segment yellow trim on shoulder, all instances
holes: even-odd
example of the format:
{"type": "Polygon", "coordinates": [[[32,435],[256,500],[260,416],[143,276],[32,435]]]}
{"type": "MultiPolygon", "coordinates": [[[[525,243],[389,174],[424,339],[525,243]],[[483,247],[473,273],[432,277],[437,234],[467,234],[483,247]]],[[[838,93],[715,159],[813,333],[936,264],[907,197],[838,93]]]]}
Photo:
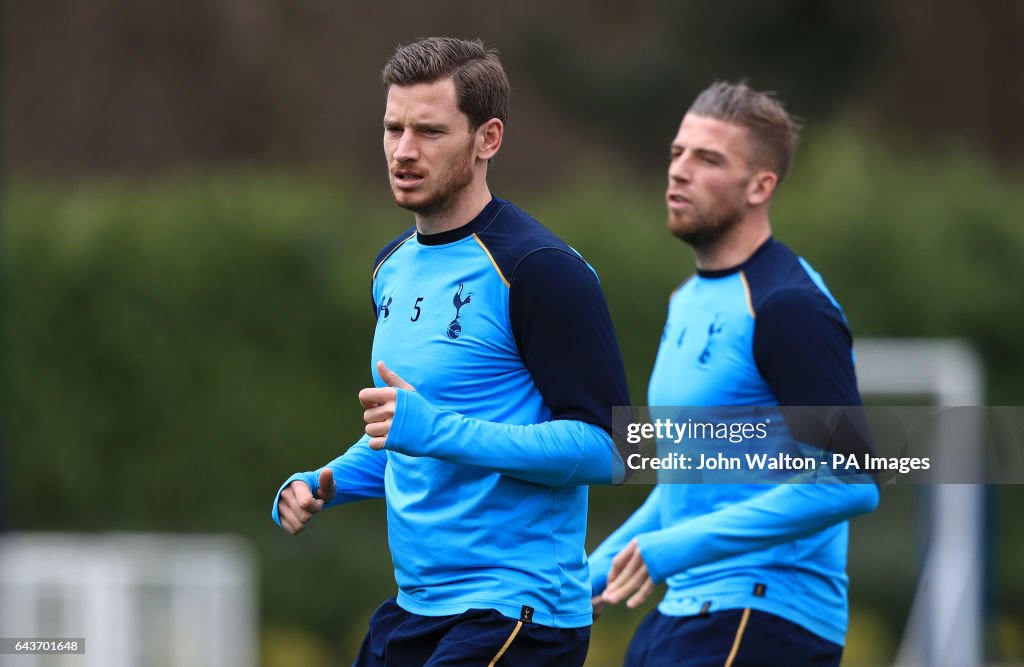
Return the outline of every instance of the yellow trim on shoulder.
{"type": "Polygon", "coordinates": [[[488,667],[494,667],[507,650],[523,626],[523,621],[518,621],[516,626],[511,634],[505,643],[489,664],[488,667]]]}
{"type": "Polygon", "coordinates": [[[744,610],[736,636],[731,650],[724,667],[731,667],[738,652],[741,641],[752,609],[748,607],[744,609],[744,610]]]}
{"type": "Polygon", "coordinates": [[[412,234],[404,239],[393,248],[377,265],[372,272],[371,283],[375,278],[379,269],[388,258],[402,245],[409,240],[416,236],[415,230],[412,234]]]}
{"type": "Polygon", "coordinates": [[[493,256],[477,234],[473,232],[472,236],[484,251],[487,255],[502,281],[507,288],[509,288],[510,284],[503,274],[493,256]]]}
{"type": "Polygon", "coordinates": [[[756,315],[752,303],[751,291],[744,271],[741,270],[739,273],[744,289],[746,297],[748,308],[752,318],[756,319],[756,315]]]}

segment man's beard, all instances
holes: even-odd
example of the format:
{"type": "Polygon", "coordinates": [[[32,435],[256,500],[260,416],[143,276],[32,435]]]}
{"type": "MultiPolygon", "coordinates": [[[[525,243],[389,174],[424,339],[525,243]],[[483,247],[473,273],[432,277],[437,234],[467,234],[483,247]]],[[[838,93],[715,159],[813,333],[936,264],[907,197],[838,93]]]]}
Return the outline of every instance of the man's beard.
{"type": "Polygon", "coordinates": [[[422,201],[402,202],[392,193],[397,205],[405,209],[424,216],[431,216],[444,211],[451,207],[459,195],[473,180],[473,169],[472,144],[470,144],[460,158],[447,169],[433,194],[422,201]]]}
{"type": "Polygon", "coordinates": [[[720,204],[716,207],[702,211],[692,208],[692,217],[681,226],[675,223],[673,214],[669,213],[668,225],[672,234],[694,248],[701,249],[715,244],[734,227],[742,218],[743,212],[740,206],[730,202],[720,204]]]}

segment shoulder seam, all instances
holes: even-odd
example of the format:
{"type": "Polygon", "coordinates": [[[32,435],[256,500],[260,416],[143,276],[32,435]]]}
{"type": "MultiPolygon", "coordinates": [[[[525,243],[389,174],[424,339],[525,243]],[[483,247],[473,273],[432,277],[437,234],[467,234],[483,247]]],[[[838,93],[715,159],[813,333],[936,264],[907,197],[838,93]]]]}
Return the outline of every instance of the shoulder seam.
{"type": "Polygon", "coordinates": [[[752,318],[756,320],[757,318],[753,303],[751,290],[744,270],[740,270],[739,273],[740,278],[744,291],[748,308],[748,312],[751,314],[752,318]]]}
{"type": "Polygon", "coordinates": [[[383,264],[394,252],[408,241],[416,236],[416,232],[414,231],[410,235],[403,239],[382,258],[374,268],[371,277],[371,283],[375,280],[378,271],[383,264]]]}
{"type": "Polygon", "coordinates": [[[480,237],[478,233],[473,233],[472,237],[486,254],[495,270],[506,287],[506,288],[510,288],[510,281],[505,277],[493,255],[480,237]]]}
{"type": "Polygon", "coordinates": [[[504,209],[509,206],[509,202],[503,202],[494,213],[490,219],[477,231],[470,234],[488,257],[503,283],[505,284],[506,288],[510,288],[510,282],[505,276],[494,256],[483,240],[480,235],[486,232],[504,209]]]}

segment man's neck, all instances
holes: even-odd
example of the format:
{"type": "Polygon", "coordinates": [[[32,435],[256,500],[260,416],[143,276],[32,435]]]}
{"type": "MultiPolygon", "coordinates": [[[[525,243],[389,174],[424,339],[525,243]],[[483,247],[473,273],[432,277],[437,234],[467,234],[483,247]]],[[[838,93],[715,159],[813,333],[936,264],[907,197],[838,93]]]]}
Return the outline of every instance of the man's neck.
{"type": "Polygon", "coordinates": [[[457,194],[450,206],[441,211],[427,216],[415,214],[415,222],[418,233],[427,235],[435,234],[455,229],[467,224],[475,218],[493,198],[485,181],[478,185],[470,185],[462,192],[457,194]]]}
{"type": "Polygon", "coordinates": [[[713,243],[701,248],[694,248],[697,269],[709,271],[728,269],[738,266],[751,257],[754,253],[771,235],[771,229],[767,217],[744,221],[729,230],[720,238],[713,243]]]}

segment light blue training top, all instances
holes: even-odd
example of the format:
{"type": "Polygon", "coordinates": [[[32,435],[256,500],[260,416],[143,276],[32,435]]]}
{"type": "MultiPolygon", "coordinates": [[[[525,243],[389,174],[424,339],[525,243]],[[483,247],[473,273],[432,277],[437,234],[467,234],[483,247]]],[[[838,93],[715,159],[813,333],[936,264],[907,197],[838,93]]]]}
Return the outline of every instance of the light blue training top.
{"type": "MultiPolygon", "coordinates": [[[[653,580],[668,582],[668,592],[658,608],[665,615],[684,616],[748,607],[779,615],[836,644],[844,644],[847,625],[847,563],[848,517],[874,509],[878,501],[878,486],[827,476],[808,484],[737,484],[659,483],[639,510],[591,555],[594,595],[605,589],[612,558],[635,537],[653,580]]],[[[801,258],[773,238],[768,240],[743,264],[730,270],[699,272],[684,283],[670,298],[668,317],[649,385],[649,406],[861,406],[852,359],[852,340],[842,312],[817,273],[801,258]]],[[[824,447],[824,443],[793,443],[797,448],[824,447]]]]}
{"type": "MultiPolygon", "coordinates": [[[[590,583],[584,544],[587,509],[587,484],[621,482],[624,458],[610,438],[612,406],[630,404],[624,370],[608,310],[595,273],[572,248],[511,203],[494,198],[472,222],[458,229],[427,236],[408,230],[382,249],[375,264],[372,293],[377,320],[371,362],[382,360],[416,389],[398,391],[397,411],[383,451],[370,450],[366,436],[329,464],[339,489],[334,505],[383,495],[387,503],[388,536],[398,587],[397,602],[406,611],[427,616],[455,615],[472,608],[492,608],[507,616],[565,629],[591,624],[590,583]]],[[[317,469],[291,476],[282,488],[298,478],[317,489],[317,469]]],[[[374,367],[374,384],[385,386],[374,367]]],[[[279,523],[276,498],[272,517],[279,523]]]]}

